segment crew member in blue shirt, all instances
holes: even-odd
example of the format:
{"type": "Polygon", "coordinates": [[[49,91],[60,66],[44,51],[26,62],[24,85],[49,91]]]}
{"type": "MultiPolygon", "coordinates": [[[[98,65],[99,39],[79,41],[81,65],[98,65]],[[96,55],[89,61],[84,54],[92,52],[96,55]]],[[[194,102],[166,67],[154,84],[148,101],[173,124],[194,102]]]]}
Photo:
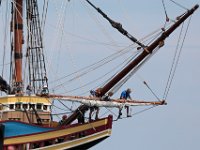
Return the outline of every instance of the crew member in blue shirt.
{"type": "MultiPolygon", "coordinates": [[[[123,91],[120,96],[120,99],[127,99],[125,100],[129,99],[132,100],[131,96],[130,95],[131,91],[132,92],[130,88],[128,88],[128,89],[123,91]]],[[[127,111],[127,117],[131,117],[131,115],[129,113],[129,106],[125,106],[125,107],[127,111]]],[[[119,119],[121,117],[122,113],[122,111],[121,113],[122,109],[120,109],[119,115],[119,119]]]]}

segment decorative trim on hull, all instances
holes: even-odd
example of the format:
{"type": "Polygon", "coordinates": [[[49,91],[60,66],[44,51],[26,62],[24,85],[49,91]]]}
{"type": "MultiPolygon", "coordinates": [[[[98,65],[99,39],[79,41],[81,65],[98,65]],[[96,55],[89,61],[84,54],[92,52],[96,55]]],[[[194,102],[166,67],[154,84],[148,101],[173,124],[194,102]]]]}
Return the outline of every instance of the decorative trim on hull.
{"type": "Polygon", "coordinates": [[[62,143],[56,144],[49,146],[48,146],[44,148],[39,148],[35,150],[63,150],[63,149],[67,150],[71,149],[69,150],[80,148],[85,149],[91,147],[96,144],[103,140],[104,139],[110,136],[111,134],[111,130],[109,129],[95,134],[93,134],[89,136],[74,140],[70,141],[67,141],[62,143]]]}

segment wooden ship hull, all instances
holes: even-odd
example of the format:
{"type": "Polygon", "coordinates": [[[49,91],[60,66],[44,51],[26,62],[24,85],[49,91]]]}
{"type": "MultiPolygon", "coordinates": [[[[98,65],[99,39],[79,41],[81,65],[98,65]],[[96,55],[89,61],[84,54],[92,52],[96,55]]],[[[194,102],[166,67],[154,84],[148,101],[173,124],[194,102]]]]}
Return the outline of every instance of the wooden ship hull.
{"type": "MultiPolygon", "coordinates": [[[[110,117],[99,120],[97,120],[93,122],[85,124],[79,124],[75,125],[72,127],[68,127],[63,129],[53,128],[49,129],[50,131],[28,134],[16,136],[11,136],[5,137],[4,142],[4,150],[6,150],[10,147],[13,147],[18,150],[38,149],[43,150],[55,150],[62,149],[60,150],[67,149],[87,149],[95,145],[103,140],[107,138],[111,135],[111,129],[112,121],[111,117],[110,117]]],[[[5,125],[10,124],[17,124],[16,129],[22,125],[24,125],[24,123],[13,121],[10,121],[6,122],[0,122],[5,125]]],[[[36,126],[32,126],[27,124],[30,128],[34,127],[35,128],[41,129],[41,127],[36,126]]],[[[6,129],[5,132],[7,132],[6,129]]]]}
{"type": "Polygon", "coordinates": [[[108,117],[85,123],[77,123],[65,126],[59,126],[57,122],[52,122],[50,118],[50,114],[49,110],[50,108],[49,99],[46,98],[33,96],[31,97],[26,96],[22,97],[11,96],[9,97],[2,97],[1,101],[4,107],[0,109],[4,109],[3,111],[1,110],[1,114],[4,118],[0,119],[5,121],[0,121],[2,138],[0,143],[3,143],[3,149],[6,150],[10,147],[16,150],[40,149],[42,150],[46,149],[50,150],[65,149],[87,149],[95,145],[105,139],[111,135],[112,123],[112,116],[108,116],[108,117]],[[38,126],[36,115],[32,111],[36,109],[41,118],[42,124],[38,126]],[[29,107],[30,103],[36,108],[29,107]],[[40,108],[41,101],[44,102],[40,108]],[[28,122],[32,120],[32,123],[28,122]]]}

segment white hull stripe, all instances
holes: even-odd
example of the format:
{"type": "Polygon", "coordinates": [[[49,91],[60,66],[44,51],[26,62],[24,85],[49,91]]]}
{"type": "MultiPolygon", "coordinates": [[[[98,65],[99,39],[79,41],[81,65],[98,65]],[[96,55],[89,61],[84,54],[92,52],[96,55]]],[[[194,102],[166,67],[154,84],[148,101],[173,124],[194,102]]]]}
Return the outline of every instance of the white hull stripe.
{"type": "Polygon", "coordinates": [[[77,139],[64,142],[56,144],[49,146],[48,146],[41,148],[35,149],[38,150],[60,150],[72,148],[85,144],[86,144],[93,141],[106,137],[110,136],[111,134],[111,129],[107,129],[107,130],[96,133],[88,136],[77,139]]]}

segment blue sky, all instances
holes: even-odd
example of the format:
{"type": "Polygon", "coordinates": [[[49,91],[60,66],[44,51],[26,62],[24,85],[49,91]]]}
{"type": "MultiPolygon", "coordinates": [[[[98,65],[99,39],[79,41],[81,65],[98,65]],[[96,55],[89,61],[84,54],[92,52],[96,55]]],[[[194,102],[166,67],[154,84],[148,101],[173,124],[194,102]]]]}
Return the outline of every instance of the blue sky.
{"type": "MultiPolygon", "coordinates": [[[[200,82],[200,58],[199,60],[200,52],[200,10],[197,11],[192,18],[187,36],[177,69],[167,100],[168,105],[164,106],[160,106],[127,119],[122,119],[113,123],[113,127],[112,136],[103,142],[90,149],[95,150],[108,150],[113,149],[117,150],[126,149],[149,150],[160,150],[179,149],[184,150],[193,149],[195,150],[200,148],[200,122],[199,118],[200,114],[200,100],[199,96],[200,82]]],[[[120,34],[114,29],[99,15],[83,1],[79,0],[72,0],[69,2],[58,0],[50,0],[48,16],[44,36],[45,52],[49,61],[47,65],[50,81],[68,74],[97,61],[131,44],[131,42],[120,34]],[[62,16],[63,9],[66,15],[62,16]]],[[[108,14],[111,18],[122,23],[124,27],[133,35],[139,39],[145,36],[151,32],[163,26],[165,19],[164,11],[162,5],[161,0],[153,0],[149,1],[145,0],[136,1],[130,0],[91,0],[108,14]]],[[[114,96],[115,98],[119,97],[121,91],[129,87],[133,89],[132,97],[135,99],[150,100],[156,100],[142,82],[143,80],[147,81],[150,86],[159,97],[162,98],[170,68],[180,29],[164,42],[167,44],[146,63],[114,96]]],[[[85,83],[89,82],[103,72],[107,72],[115,65],[124,59],[121,59],[108,66],[77,80],[71,84],[64,85],[61,92],[70,90],[76,88],[77,85],[81,86],[85,83]]],[[[166,6],[168,15],[172,19],[176,16],[181,14],[185,11],[169,1],[166,0],[166,6]]],[[[108,77],[89,86],[73,92],[65,93],[67,94],[78,95],[104,82],[108,77]]],[[[188,9],[200,2],[199,0],[176,0],[188,9]]],[[[138,112],[139,108],[133,108],[133,113],[138,112]]],[[[133,54],[134,51],[127,54],[133,54]]],[[[1,35],[4,32],[0,31],[1,35]]],[[[114,110],[115,114],[118,111],[114,110]]]]}

